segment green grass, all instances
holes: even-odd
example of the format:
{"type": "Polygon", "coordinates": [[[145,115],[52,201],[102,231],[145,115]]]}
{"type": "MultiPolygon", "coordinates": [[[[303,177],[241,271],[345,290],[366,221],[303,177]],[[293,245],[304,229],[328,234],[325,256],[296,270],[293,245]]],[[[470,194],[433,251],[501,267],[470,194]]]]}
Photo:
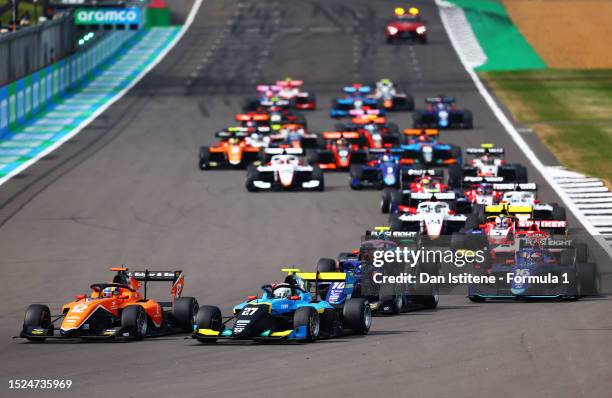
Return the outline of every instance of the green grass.
{"type": "Polygon", "coordinates": [[[606,180],[609,186],[612,181],[612,70],[549,70],[505,72],[488,72],[483,74],[489,85],[508,107],[517,121],[533,129],[540,138],[566,167],[606,180]]]}

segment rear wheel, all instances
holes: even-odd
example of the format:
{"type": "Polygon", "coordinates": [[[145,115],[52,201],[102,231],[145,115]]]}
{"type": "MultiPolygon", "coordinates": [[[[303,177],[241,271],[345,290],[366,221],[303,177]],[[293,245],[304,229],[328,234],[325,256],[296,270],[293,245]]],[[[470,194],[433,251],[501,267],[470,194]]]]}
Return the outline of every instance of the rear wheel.
{"type": "MultiPolygon", "coordinates": [[[[39,328],[48,329],[51,324],[51,317],[49,307],[45,305],[37,304],[31,304],[27,309],[25,314],[23,326],[23,330],[25,331],[29,328],[39,328]]],[[[31,341],[44,341],[46,337],[25,337],[31,341]]]]}
{"type": "Polygon", "coordinates": [[[257,169],[257,166],[253,165],[249,165],[247,169],[247,173],[246,188],[249,192],[257,192],[258,190],[254,183],[255,181],[258,177],[259,173],[257,169]]]}
{"type": "Polygon", "coordinates": [[[458,164],[454,164],[456,165],[451,165],[449,168],[449,178],[448,183],[450,187],[454,188],[458,188],[461,186],[462,182],[463,175],[462,166],[458,164]]]}
{"type": "Polygon", "coordinates": [[[396,191],[392,188],[384,188],[382,192],[381,203],[380,202],[381,212],[385,214],[390,212],[390,210],[393,191],[396,191]]]}
{"type": "Polygon", "coordinates": [[[172,309],[173,318],[174,318],[179,328],[186,332],[192,332],[195,324],[195,319],[198,312],[199,305],[196,299],[192,297],[179,297],[174,301],[172,309]]]}
{"type": "MultiPolygon", "coordinates": [[[[198,311],[196,317],[196,329],[208,329],[220,332],[222,328],[222,316],[221,312],[219,308],[215,306],[201,306],[198,311]]],[[[218,340],[215,338],[196,338],[199,342],[205,344],[215,343],[218,340]]]]}
{"type": "Polygon", "coordinates": [[[527,181],[527,170],[525,166],[517,164],[516,166],[515,164],[515,178],[517,183],[526,183],[527,181]]]}
{"type": "Polygon", "coordinates": [[[576,259],[576,263],[587,263],[588,259],[588,246],[584,243],[576,243],[575,246],[576,259]]]}
{"type": "Polygon", "coordinates": [[[148,317],[142,306],[138,305],[130,305],[123,310],[121,314],[121,326],[132,334],[132,338],[135,340],[142,340],[146,336],[148,328],[148,317]]]}
{"type": "Polygon", "coordinates": [[[364,335],[368,333],[372,322],[372,316],[369,304],[364,298],[351,298],[346,303],[343,309],[343,313],[344,323],[347,328],[350,329],[355,333],[364,335]]]}
{"type": "Polygon", "coordinates": [[[200,146],[199,157],[199,166],[200,170],[205,170],[208,168],[210,160],[210,156],[209,147],[207,146],[202,146],[201,148],[200,146]]]}
{"type": "Polygon", "coordinates": [[[314,167],[313,170],[313,179],[319,181],[319,186],[315,189],[318,191],[324,191],[325,187],[323,170],[318,167],[314,167]]]}
{"type": "Polygon", "coordinates": [[[473,127],[473,115],[471,111],[469,110],[465,110],[463,116],[464,128],[468,129],[472,129],[473,127]]]}
{"type": "Polygon", "coordinates": [[[317,312],[313,307],[308,306],[306,307],[301,307],[297,309],[294,315],[293,324],[294,330],[304,326],[306,330],[306,336],[303,341],[310,342],[314,342],[317,338],[319,334],[320,328],[320,321],[319,316],[317,312]]]}
{"type": "Polygon", "coordinates": [[[359,165],[351,165],[350,170],[350,187],[355,190],[357,190],[361,189],[361,182],[363,178],[363,170],[361,166],[359,165]]]}
{"type": "Polygon", "coordinates": [[[590,263],[578,264],[577,277],[579,281],[580,291],[580,295],[596,295],[600,294],[600,281],[598,273],[596,264],[590,263]]]}
{"type": "Polygon", "coordinates": [[[317,262],[316,271],[320,273],[325,272],[336,272],[337,270],[336,262],[334,259],[328,258],[322,258],[317,262]]]}
{"type": "Polygon", "coordinates": [[[396,231],[401,231],[402,229],[402,222],[397,215],[390,215],[389,222],[389,226],[391,230],[396,231]]]}
{"type": "Polygon", "coordinates": [[[566,220],[566,212],[565,208],[555,203],[553,203],[552,205],[551,203],[552,209],[551,215],[553,220],[557,220],[564,221],[566,220]]]}

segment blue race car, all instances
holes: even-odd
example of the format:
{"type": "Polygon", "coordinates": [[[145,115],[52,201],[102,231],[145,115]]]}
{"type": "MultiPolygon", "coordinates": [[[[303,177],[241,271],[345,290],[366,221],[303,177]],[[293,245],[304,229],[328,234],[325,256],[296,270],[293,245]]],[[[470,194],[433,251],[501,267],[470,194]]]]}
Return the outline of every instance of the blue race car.
{"type": "Polygon", "coordinates": [[[384,115],[384,109],[380,109],[378,99],[370,97],[372,90],[371,86],[364,86],[360,84],[356,84],[342,88],[346,95],[342,98],[339,98],[332,100],[332,107],[330,110],[330,117],[337,118],[356,116],[355,112],[367,114],[370,111],[376,111],[376,114],[380,115],[384,115]]]}
{"type": "MultiPolygon", "coordinates": [[[[430,170],[415,169],[411,164],[405,164],[406,160],[412,161],[406,157],[406,151],[400,148],[391,148],[387,149],[369,149],[368,153],[370,157],[375,156],[368,163],[358,164],[351,165],[350,171],[349,184],[352,189],[357,190],[364,188],[372,188],[379,189],[401,187],[414,181],[418,177],[435,172],[430,170]]],[[[441,175],[442,170],[436,170],[435,175],[441,175]]]]}
{"type": "Polygon", "coordinates": [[[427,109],[415,110],[413,114],[413,124],[414,128],[427,128],[450,129],[473,129],[473,116],[471,111],[466,109],[457,109],[455,103],[456,101],[454,97],[446,96],[441,96],[426,98],[427,109]]]}
{"type": "MultiPolygon", "coordinates": [[[[385,274],[391,270],[386,267],[379,268],[373,267],[371,262],[373,251],[380,250],[393,250],[398,246],[415,246],[417,239],[416,234],[389,230],[388,227],[378,227],[371,231],[367,231],[358,251],[339,253],[337,260],[322,257],[317,264],[317,272],[327,272],[338,269],[342,272],[349,272],[355,275],[355,286],[351,297],[361,297],[368,300],[371,310],[377,314],[394,315],[407,311],[411,305],[419,305],[423,308],[434,309],[438,306],[438,294],[437,287],[429,283],[423,284],[381,284],[374,282],[372,276],[374,272],[385,274]]],[[[416,275],[421,272],[437,273],[437,266],[432,264],[426,265],[420,264],[415,267],[410,267],[401,270],[416,275]]]]}
{"type": "Polygon", "coordinates": [[[482,302],[488,299],[516,299],[514,300],[553,298],[568,300],[576,300],[585,295],[594,295],[599,293],[599,278],[596,264],[579,261],[586,260],[586,256],[578,252],[585,250],[584,244],[576,243],[566,239],[558,239],[544,236],[536,238],[521,238],[511,245],[499,245],[490,251],[496,255],[487,260],[490,264],[480,264],[480,272],[495,277],[496,282],[491,284],[481,283],[468,285],[468,298],[474,302],[482,302]],[[509,250],[514,252],[514,256],[509,258],[502,255],[509,250]]]}
{"type": "Polygon", "coordinates": [[[371,155],[378,155],[374,159],[362,164],[352,164],[350,168],[349,183],[350,187],[354,190],[359,190],[363,188],[370,187],[377,189],[382,189],[385,187],[394,187],[399,186],[401,170],[405,167],[401,165],[401,150],[388,149],[382,150],[371,149],[367,152],[371,155]]]}
{"type": "Polygon", "coordinates": [[[404,151],[403,156],[405,163],[429,166],[437,166],[462,165],[462,151],[460,146],[442,143],[438,139],[439,131],[436,129],[404,129],[404,134],[409,138],[406,144],[399,146],[404,151]]]}
{"type": "Polygon", "coordinates": [[[367,300],[360,298],[351,298],[355,281],[354,275],[349,272],[302,272],[297,269],[282,269],[288,274],[283,283],[262,286],[263,294],[259,297],[249,295],[245,301],[233,307],[233,316],[223,317],[219,308],[214,306],[201,306],[197,314],[195,328],[192,337],[202,343],[213,343],[220,339],[249,340],[259,341],[280,340],[311,342],[319,338],[329,338],[343,335],[347,330],[364,335],[368,333],[371,325],[371,311],[367,300]],[[233,321],[232,326],[227,325],[233,321]]]}

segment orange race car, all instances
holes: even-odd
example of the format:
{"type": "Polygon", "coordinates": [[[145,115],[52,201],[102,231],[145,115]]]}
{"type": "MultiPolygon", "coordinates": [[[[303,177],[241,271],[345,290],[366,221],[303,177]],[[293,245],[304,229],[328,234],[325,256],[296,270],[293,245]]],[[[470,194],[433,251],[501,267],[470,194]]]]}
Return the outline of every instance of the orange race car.
{"type": "Polygon", "coordinates": [[[254,140],[248,139],[251,133],[250,130],[256,131],[260,128],[235,127],[224,131],[218,131],[215,136],[221,140],[214,146],[204,146],[200,147],[199,156],[199,166],[200,170],[224,168],[245,168],[252,163],[259,160],[260,146],[256,145],[254,140]]]}
{"type": "Polygon", "coordinates": [[[75,296],[75,300],[62,306],[61,315],[52,315],[48,306],[40,304],[32,304],[27,308],[20,337],[33,341],[43,341],[49,338],[121,338],[139,340],[147,336],[155,336],[181,332],[191,332],[199,306],[194,297],[180,297],[184,286],[184,277],[181,271],[141,271],[129,272],[127,268],[111,268],[116,274],[110,283],[95,283],[90,286],[90,295],[82,294],[75,296]],[[173,283],[170,292],[172,302],[160,302],[147,298],[147,284],[151,281],[165,281],[173,283]],[[144,293],[140,292],[141,282],[144,282],[144,293]],[[60,322],[59,329],[55,329],[60,322]]]}

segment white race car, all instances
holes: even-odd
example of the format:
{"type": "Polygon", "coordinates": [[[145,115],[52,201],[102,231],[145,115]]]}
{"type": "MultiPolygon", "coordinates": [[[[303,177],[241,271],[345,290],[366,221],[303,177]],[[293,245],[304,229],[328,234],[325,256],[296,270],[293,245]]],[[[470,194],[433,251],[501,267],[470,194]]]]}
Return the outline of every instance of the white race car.
{"type": "Polygon", "coordinates": [[[390,220],[390,226],[392,230],[405,231],[414,231],[433,238],[439,237],[441,235],[449,235],[462,229],[465,225],[468,216],[461,214],[456,214],[448,202],[439,200],[436,196],[455,195],[452,193],[435,194],[423,193],[411,193],[411,200],[426,200],[420,202],[417,206],[404,213],[391,215],[390,220]]]}
{"type": "Polygon", "coordinates": [[[324,176],[322,170],[316,166],[311,166],[306,163],[304,159],[302,148],[267,148],[264,150],[265,160],[262,165],[258,166],[252,165],[248,167],[246,186],[247,190],[251,192],[256,192],[260,190],[301,190],[324,191],[324,176]]]}

